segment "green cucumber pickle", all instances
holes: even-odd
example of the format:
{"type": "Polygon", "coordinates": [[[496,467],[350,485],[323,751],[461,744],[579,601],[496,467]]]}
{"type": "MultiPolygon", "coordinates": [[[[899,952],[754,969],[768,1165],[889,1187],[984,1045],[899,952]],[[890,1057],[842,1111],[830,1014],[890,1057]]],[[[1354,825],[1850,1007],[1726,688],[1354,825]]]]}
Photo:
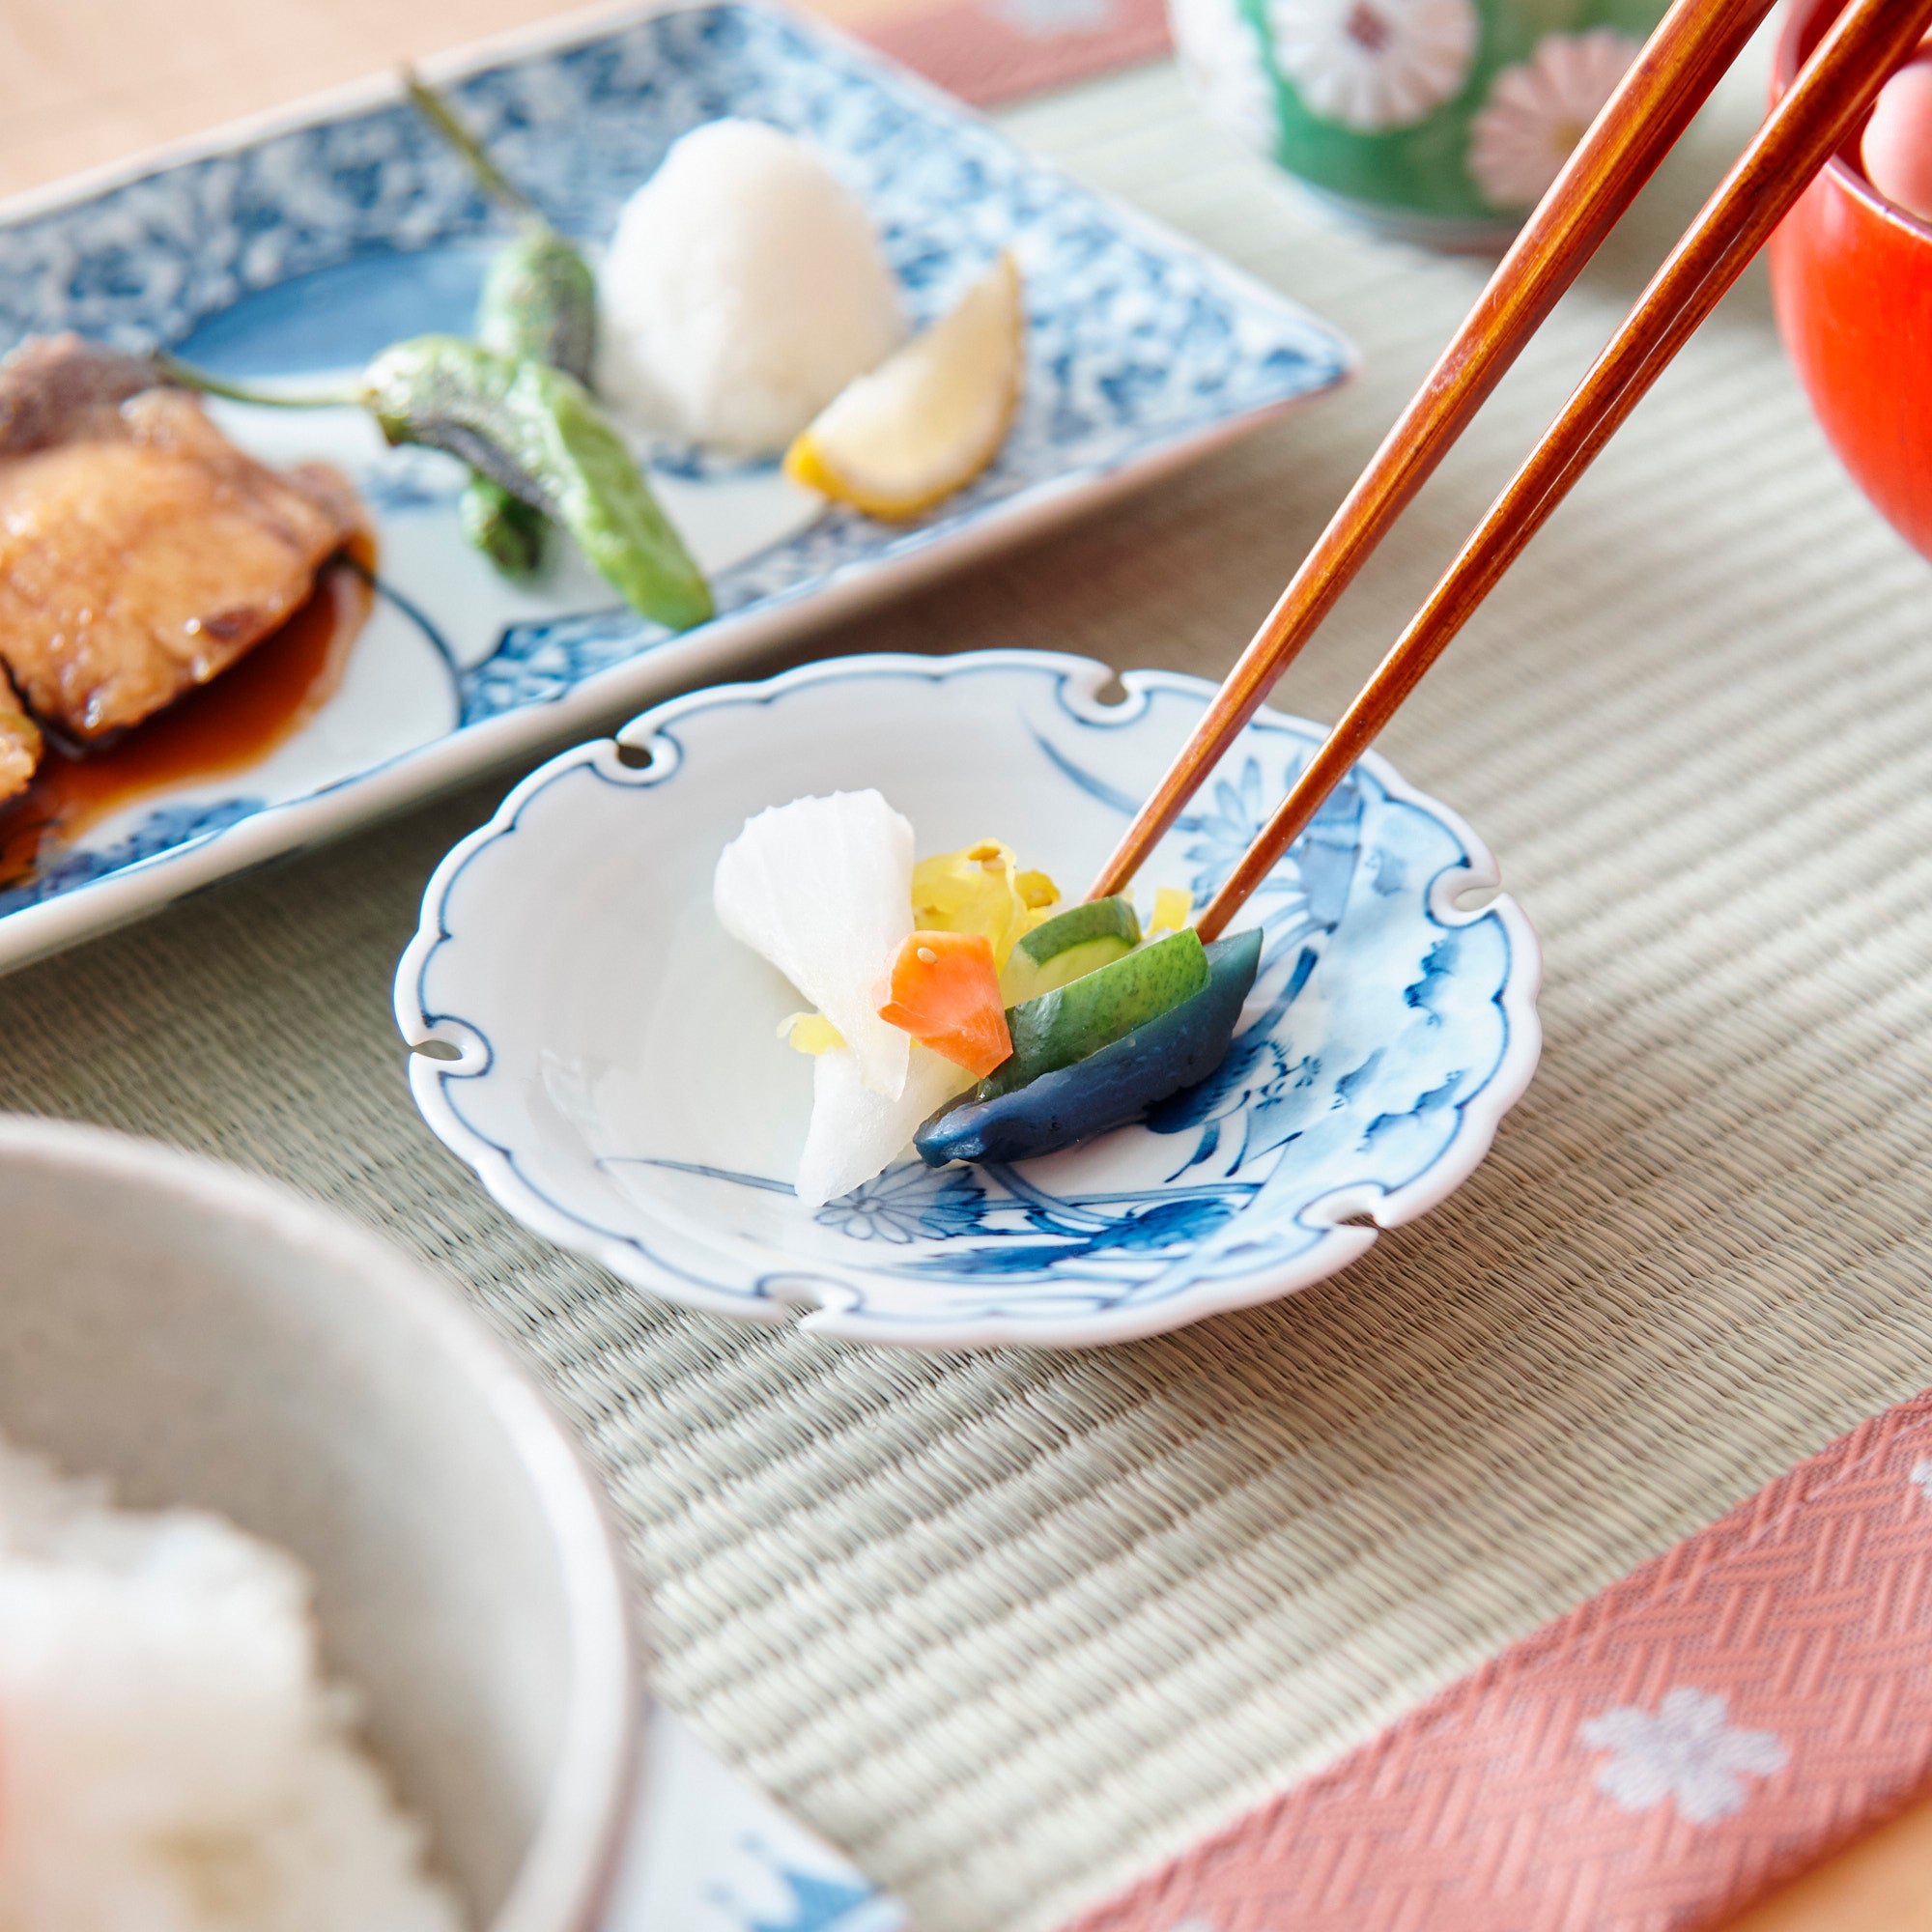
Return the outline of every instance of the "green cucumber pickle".
{"type": "Polygon", "coordinates": [[[1209,979],[1207,957],[1199,935],[1191,927],[1145,946],[1065,985],[1008,1009],[1007,1018],[1014,1048],[1012,1055],[975,1090],[977,1097],[987,1100],[1084,1059],[1202,990],[1209,979]]]}
{"type": "Polygon", "coordinates": [[[1044,1073],[1030,1083],[988,1097],[980,1089],[939,1110],[915,1134],[915,1149],[929,1166],[953,1160],[1012,1162],[1051,1153],[1143,1118],[1157,1103],[1208,1078],[1226,1058],[1260,963],[1263,934],[1257,928],[1205,947],[1208,975],[1205,987],[1077,1063],[1044,1073]]]}
{"type": "Polygon", "coordinates": [[[1002,975],[1002,991],[1009,1008],[1022,1005],[1122,957],[1140,944],[1141,929],[1131,902],[1122,896],[1076,903],[1027,933],[1014,946],[1002,975]]]}

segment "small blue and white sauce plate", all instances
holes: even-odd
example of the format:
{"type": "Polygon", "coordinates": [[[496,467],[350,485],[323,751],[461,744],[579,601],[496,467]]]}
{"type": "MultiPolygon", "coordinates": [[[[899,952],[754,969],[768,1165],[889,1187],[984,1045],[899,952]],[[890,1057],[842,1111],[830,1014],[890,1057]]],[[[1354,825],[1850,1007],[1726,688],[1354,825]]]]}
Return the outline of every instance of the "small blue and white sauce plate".
{"type": "MultiPolygon", "coordinates": [[[[672,700],[540,768],[438,868],[396,985],[414,1094],[430,1125],[516,1218],[658,1295],[710,1313],[778,1321],[798,1310],[817,1334],[934,1349],[1096,1345],[1145,1336],[1307,1287],[1442,1199],[1476,1166],[1538,1062],[1538,945],[1480,838],[1374,755],[1365,759],[1236,923],[1264,925],[1264,963],[1224,1065],[1137,1125],[1015,1167],[924,1166],[909,1153],[877,1179],[818,1209],[790,1188],[810,1107],[811,1065],[778,1037],[799,995],[717,923],[710,892],[717,856],[752,813],[801,795],[875,787],[913,823],[922,856],[998,837],[1076,894],[1098,867],[1212,695],[1205,681],[1164,672],[1128,673],[1123,702],[1101,703],[1106,667],[1061,655],[993,651],[952,658],[868,657],[813,664],[763,684],[716,688],[672,700]]],[[[1264,710],[1143,869],[1138,891],[1178,884],[1204,906],[1319,741],[1316,726],[1264,710]]]]}

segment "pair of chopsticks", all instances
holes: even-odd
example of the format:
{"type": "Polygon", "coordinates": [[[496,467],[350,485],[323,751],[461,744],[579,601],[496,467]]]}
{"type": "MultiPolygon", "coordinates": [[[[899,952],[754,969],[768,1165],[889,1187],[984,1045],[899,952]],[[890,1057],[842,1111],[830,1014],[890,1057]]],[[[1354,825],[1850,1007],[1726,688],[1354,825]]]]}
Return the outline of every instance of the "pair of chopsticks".
{"type": "MultiPolygon", "coordinates": [[[[1426,672],[1738,276],[1932,24],[1932,0],[1852,0],[1665,262],[1606,348],[1195,923],[1203,940],[1215,938],[1312,819],[1426,672]]],[[[1191,737],[1130,825],[1089,896],[1121,893],[1251,718],[1334,603],[1650,177],[1770,10],[1772,0],[1677,0],[1498,268],[1473,309],[1216,695],[1191,737]]]]}

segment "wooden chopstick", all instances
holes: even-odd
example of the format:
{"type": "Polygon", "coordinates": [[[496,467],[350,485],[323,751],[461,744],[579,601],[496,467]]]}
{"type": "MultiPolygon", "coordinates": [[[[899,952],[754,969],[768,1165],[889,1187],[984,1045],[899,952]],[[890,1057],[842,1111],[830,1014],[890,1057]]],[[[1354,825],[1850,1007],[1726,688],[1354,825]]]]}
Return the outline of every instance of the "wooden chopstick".
{"type": "Polygon", "coordinates": [[[1131,823],[1088,895],[1099,898],[1122,891],[1266,696],[1271,688],[1650,177],[1770,10],[1774,0],[1677,0],[1506,255],[1476,303],[1230,673],[1184,747],[1131,823]]]}
{"type": "Polygon", "coordinates": [[[1932,0],[1853,0],[1647,288],[1644,295],[1421,609],[1300,777],[1196,924],[1204,940],[1216,936],[1312,818],[1427,670],[1730,286],[1867,108],[1883,83],[1932,25],[1932,0]]]}

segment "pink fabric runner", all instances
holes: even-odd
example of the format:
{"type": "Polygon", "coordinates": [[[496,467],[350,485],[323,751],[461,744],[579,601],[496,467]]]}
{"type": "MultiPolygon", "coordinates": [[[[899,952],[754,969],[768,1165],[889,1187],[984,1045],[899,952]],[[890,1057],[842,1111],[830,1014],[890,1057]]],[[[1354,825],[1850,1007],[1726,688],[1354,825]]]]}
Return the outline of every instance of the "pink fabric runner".
{"type": "Polygon", "coordinates": [[[868,14],[851,30],[893,57],[967,100],[984,105],[1069,83],[1167,53],[1170,43],[1162,0],[895,0],[895,4],[868,14]]]}
{"type": "Polygon", "coordinates": [[[1068,1932],[1658,1932],[1713,1923],[1901,1808],[1932,1773],[1932,1392],[1866,1423],[1688,1541],[1498,1657],[1315,1778],[1293,1788],[1077,1921],[1068,1932]]]}

